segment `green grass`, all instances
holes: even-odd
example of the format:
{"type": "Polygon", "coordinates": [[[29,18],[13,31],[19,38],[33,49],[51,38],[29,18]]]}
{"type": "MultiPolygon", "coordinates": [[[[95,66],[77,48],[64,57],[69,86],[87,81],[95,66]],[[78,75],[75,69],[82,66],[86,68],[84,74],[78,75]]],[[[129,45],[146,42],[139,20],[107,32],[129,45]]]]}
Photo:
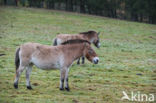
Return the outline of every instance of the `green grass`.
{"type": "Polygon", "coordinates": [[[85,15],[74,13],[63,12],[50,10],[29,8],[1,7],[0,8],[0,54],[7,54],[0,57],[0,103],[12,103],[16,102],[21,103],[53,103],[51,102],[58,103],[78,103],[76,102],[85,103],[126,103],[131,101],[126,100],[122,101],[121,98],[123,96],[122,91],[127,91],[128,95],[132,91],[150,94],[151,93],[155,93],[155,99],[156,97],[156,25],[133,22],[126,21],[93,16],[85,15]],[[100,39],[101,43],[101,49],[94,48],[98,55],[100,59],[100,63],[96,65],[93,64],[88,61],[83,65],[78,66],[75,62],[71,67],[69,74],[69,83],[71,90],[70,92],[64,91],[59,91],[59,70],[46,71],[33,67],[31,77],[31,81],[33,88],[31,91],[26,89],[25,82],[25,72],[22,73],[19,84],[19,89],[17,90],[13,88],[13,82],[15,73],[14,58],[15,51],[18,46],[26,42],[37,42],[42,44],[51,45],[52,43],[52,39],[59,33],[76,33],[91,30],[101,31],[100,39]],[[140,72],[143,75],[135,75],[140,72]]]}

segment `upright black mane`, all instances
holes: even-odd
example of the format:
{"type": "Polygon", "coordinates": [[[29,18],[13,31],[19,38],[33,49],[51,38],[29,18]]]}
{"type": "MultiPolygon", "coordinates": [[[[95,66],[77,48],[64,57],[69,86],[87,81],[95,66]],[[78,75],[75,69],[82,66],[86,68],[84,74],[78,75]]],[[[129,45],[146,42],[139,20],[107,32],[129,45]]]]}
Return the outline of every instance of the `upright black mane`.
{"type": "Polygon", "coordinates": [[[60,44],[64,45],[69,44],[73,44],[84,43],[85,42],[91,44],[89,41],[81,39],[72,39],[74,40],[69,40],[62,43],[60,44]]]}
{"type": "Polygon", "coordinates": [[[78,33],[81,34],[87,34],[85,35],[91,34],[95,34],[97,32],[90,30],[92,31],[82,32],[78,33]]]}

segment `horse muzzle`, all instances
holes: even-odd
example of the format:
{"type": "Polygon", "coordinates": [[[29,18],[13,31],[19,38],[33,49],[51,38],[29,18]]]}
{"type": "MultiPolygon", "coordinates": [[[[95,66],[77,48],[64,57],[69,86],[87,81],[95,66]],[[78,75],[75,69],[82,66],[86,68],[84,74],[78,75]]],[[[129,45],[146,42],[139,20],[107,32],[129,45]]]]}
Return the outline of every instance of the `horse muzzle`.
{"type": "Polygon", "coordinates": [[[95,45],[97,48],[101,48],[100,47],[101,44],[99,43],[95,45]]]}
{"type": "Polygon", "coordinates": [[[100,48],[101,44],[99,42],[98,44],[98,48],[100,48]]]}
{"type": "Polygon", "coordinates": [[[98,64],[99,60],[99,58],[98,57],[94,57],[92,62],[95,64],[98,64]]]}

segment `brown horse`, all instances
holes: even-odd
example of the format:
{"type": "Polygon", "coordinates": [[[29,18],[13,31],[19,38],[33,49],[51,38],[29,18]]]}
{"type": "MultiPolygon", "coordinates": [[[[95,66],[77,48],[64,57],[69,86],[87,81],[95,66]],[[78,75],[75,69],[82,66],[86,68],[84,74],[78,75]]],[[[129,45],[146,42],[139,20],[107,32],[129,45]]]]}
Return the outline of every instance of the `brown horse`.
{"type": "MultiPolygon", "coordinates": [[[[89,31],[87,32],[82,32],[78,34],[73,35],[69,34],[61,34],[57,35],[55,39],[53,40],[53,44],[54,46],[59,45],[64,42],[68,40],[77,39],[79,39],[86,40],[92,43],[98,48],[100,47],[100,43],[99,36],[100,32],[98,33],[94,31],[89,31]]],[[[82,64],[84,64],[85,59],[82,55],[82,64]]],[[[78,58],[77,64],[80,64],[80,58],[78,58]]]]}
{"type": "Polygon", "coordinates": [[[95,64],[97,64],[99,60],[99,59],[97,56],[97,55],[90,45],[90,42],[89,42],[85,40],[70,40],[65,42],[61,45],[57,46],[52,46],[44,45],[37,43],[26,43],[22,45],[17,49],[16,54],[15,60],[16,70],[16,77],[14,81],[14,87],[17,88],[18,88],[18,81],[20,76],[24,69],[26,69],[26,84],[28,89],[32,89],[29,78],[32,67],[34,65],[39,68],[46,70],[55,69],[60,69],[60,90],[64,90],[64,79],[65,81],[65,88],[68,92],[69,91],[68,80],[68,74],[69,68],[76,59],[82,56],[84,56],[90,61],[95,64]]]}

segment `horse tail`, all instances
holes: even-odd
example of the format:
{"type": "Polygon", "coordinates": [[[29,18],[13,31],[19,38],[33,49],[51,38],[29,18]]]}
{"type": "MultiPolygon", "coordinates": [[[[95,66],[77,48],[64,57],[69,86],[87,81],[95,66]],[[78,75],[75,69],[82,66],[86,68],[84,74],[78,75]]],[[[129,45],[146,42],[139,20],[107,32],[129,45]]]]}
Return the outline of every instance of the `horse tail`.
{"type": "Polygon", "coordinates": [[[56,46],[57,44],[57,38],[55,38],[53,44],[53,46],[56,46]]]}
{"type": "Polygon", "coordinates": [[[15,58],[15,60],[16,72],[19,67],[20,63],[19,53],[20,49],[19,47],[16,51],[15,58]]]}

